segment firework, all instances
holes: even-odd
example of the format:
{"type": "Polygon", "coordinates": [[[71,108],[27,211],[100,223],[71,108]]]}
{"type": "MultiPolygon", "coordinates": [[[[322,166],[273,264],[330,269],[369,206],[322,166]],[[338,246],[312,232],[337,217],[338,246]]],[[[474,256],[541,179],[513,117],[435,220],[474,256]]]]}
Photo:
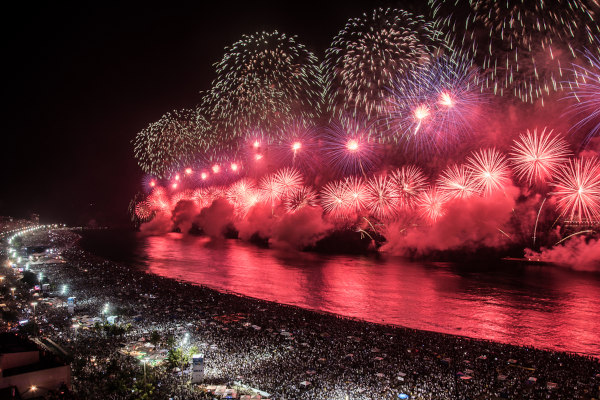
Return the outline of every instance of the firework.
{"type": "Polygon", "coordinates": [[[230,47],[226,48],[222,60],[216,64],[216,76],[209,94],[205,99],[205,108],[210,109],[213,120],[217,122],[221,132],[230,138],[240,137],[249,129],[258,128],[269,129],[293,115],[300,115],[308,119],[315,117],[320,107],[320,71],[316,57],[297,41],[296,36],[290,36],[276,31],[245,35],[230,47]]]}
{"type": "MultiPolygon", "coordinates": [[[[574,79],[568,83],[569,88],[567,97],[576,101],[568,110],[570,116],[578,121],[571,128],[572,133],[582,133],[586,136],[582,145],[586,145],[592,138],[597,137],[600,133],[600,48],[597,48],[597,55],[590,51],[585,52],[585,60],[583,65],[574,65],[573,73],[574,79]]],[[[600,39],[596,39],[596,43],[600,43],[600,39]]]]}
{"type": "Polygon", "coordinates": [[[596,222],[600,217],[600,163],[598,158],[580,158],[569,160],[568,164],[564,165],[559,171],[555,179],[552,183],[554,187],[553,194],[556,198],[557,202],[557,206],[563,216],[571,221],[582,222],[596,222]]]}
{"type": "Polygon", "coordinates": [[[359,212],[364,209],[367,199],[367,195],[364,183],[362,179],[358,177],[353,176],[345,179],[343,183],[343,187],[345,191],[344,197],[350,211],[359,212]]]}
{"type": "Polygon", "coordinates": [[[558,136],[552,136],[552,129],[547,132],[545,127],[539,134],[535,128],[532,133],[528,130],[525,134],[521,134],[518,141],[515,141],[511,149],[510,160],[519,179],[526,181],[530,185],[545,182],[556,172],[561,165],[567,161],[571,153],[566,142],[558,136]]]}
{"type": "Polygon", "coordinates": [[[317,193],[314,189],[310,187],[303,186],[299,188],[292,191],[288,195],[284,203],[286,209],[288,213],[292,213],[306,206],[310,207],[314,207],[318,205],[317,193]]]}
{"type": "Polygon", "coordinates": [[[499,2],[492,0],[428,0],[433,16],[437,22],[437,28],[448,31],[447,40],[451,42],[455,34],[459,41],[453,44],[458,48],[467,48],[472,53],[474,61],[490,74],[482,83],[482,87],[491,89],[498,94],[513,94],[525,102],[531,102],[561,88],[561,84],[558,79],[563,73],[562,68],[577,56],[574,47],[580,41],[591,41],[593,36],[598,33],[598,27],[585,3],[581,0],[565,0],[507,1],[499,2]]]}
{"type": "Polygon", "coordinates": [[[466,168],[471,174],[475,186],[479,191],[485,195],[490,195],[493,191],[502,189],[510,183],[510,172],[505,157],[492,147],[491,149],[485,149],[474,152],[471,156],[467,158],[467,163],[466,168]]]}
{"type": "Polygon", "coordinates": [[[398,76],[389,92],[385,118],[379,120],[380,131],[385,133],[383,140],[402,144],[427,154],[449,150],[472,134],[473,127],[479,123],[482,108],[487,98],[480,90],[477,84],[481,75],[464,54],[457,54],[441,56],[429,62],[411,69],[407,74],[398,76]]]}
{"type": "Polygon", "coordinates": [[[401,205],[406,208],[410,208],[414,207],[416,200],[421,192],[427,187],[427,179],[421,170],[421,169],[413,165],[408,165],[396,170],[391,173],[391,178],[398,191],[401,205]]]}
{"type": "Polygon", "coordinates": [[[137,134],[134,143],[134,153],[142,170],[147,173],[160,178],[170,175],[174,171],[187,167],[195,160],[198,153],[205,151],[211,147],[215,141],[214,133],[211,126],[198,110],[179,110],[166,113],[156,122],[152,123],[146,128],[137,134]]]}
{"type": "Polygon", "coordinates": [[[280,129],[276,142],[274,151],[274,155],[278,162],[284,165],[292,166],[301,169],[304,173],[315,170],[318,164],[318,153],[319,149],[318,136],[318,132],[315,127],[303,121],[293,121],[280,129]]]}
{"type": "Polygon", "coordinates": [[[342,122],[337,122],[333,123],[327,128],[323,152],[326,159],[329,163],[339,175],[351,175],[360,174],[364,175],[375,167],[375,150],[376,146],[372,136],[371,126],[363,121],[348,119],[343,119],[342,122]]]}
{"type": "Polygon", "coordinates": [[[151,193],[148,197],[147,201],[152,210],[161,211],[168,211],[170,208],[170,201],[167,193],[164,187],[156,187],[151,193]]]}
{"type": "Polygon", "coordinates": [[[472,178],[472,172],[463,165],[458,166],[454,164],[447,167],[441,174],[437,181],[438,191],[441,196],[445,196],[448,200],[458,198],[464,199],[477,194],[478,190],[472,178]]]}
{"type": "Polygon", "coordinates": [[[422,192],[418,199],[417,206],[422,216],[428,220],[434,222],[438,220],[445,212],[444,208],[445,200],[445,196],[440,193],[435,187],[430,187],[422,192]]]}
{"type": "Polygon", "coordinates": [[[362,114],[368,118],[377,114],[383,109],[387,89],[397,74],[401,74],[430,55],[430,46],[436,34],[422,17],[400,10],[378,8],[369,15],[364,13],[362,17],[350,19],[343,30],[339,32],[326,52],[324,63],[326,72],[327,98],[329,105],[338,117],[345,113],[355,116],[362,114]]]}
{"type": "Polygon", "coordinates": [[[294,191],[300,189],[303,183],[303,176],[297,169],[293,168],[284,168],[277,171],[274,176],[274,184],[276,185],[276,189],[279,198],[282,198],[294,191]]]}
{"type": "Polygon", "coordinates": [[[226,193],[226,198],[235,205],[244,203],[248,197],[252,197],[256,190],[256,186],[254,182],[250,179],[246,178],[242,178],[231,185],[227,188],[226,193]]]}
{"type": "Polygon", "coordinates": [[[348,201],[348,191],[344,181],[334,181],[326,184],[320,192],[321,205],[322,205],[324,211],[334,217],[341,217],[345,215],[349,212],[348,201]]]}
{"type": "Polygon", "coordinates": [[[367,180],[365,187],[366,197],[366,207],[370,214],[377,218],[382,220],[389,219],[396,215],[400,204],[400,194],[392,179],[383,175],[379,175],[367,180]]]}
{"type": "Polygon", "coordinates": [[[153,214],[153,211],[150,205],[147,201],[141,201],[135,205],[135,215],[140,222],[143,222],[148,221],[152,218],[153,214]]]}

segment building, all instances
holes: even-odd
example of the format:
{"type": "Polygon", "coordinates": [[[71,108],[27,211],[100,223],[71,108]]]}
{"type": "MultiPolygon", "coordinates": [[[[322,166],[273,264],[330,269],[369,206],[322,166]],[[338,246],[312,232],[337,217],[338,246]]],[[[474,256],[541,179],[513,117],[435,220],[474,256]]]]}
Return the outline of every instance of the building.
{"type": "Polygon", "coordinates": [[[0,333],[0,393],[16,393],[23,399],[38,397],[50,391],[57,391],[64,387],[70,389],[71,383],[71,372],[70,365],[51,353],[43,351],[35,344],[26,338],[12,333],[0,333]]]}

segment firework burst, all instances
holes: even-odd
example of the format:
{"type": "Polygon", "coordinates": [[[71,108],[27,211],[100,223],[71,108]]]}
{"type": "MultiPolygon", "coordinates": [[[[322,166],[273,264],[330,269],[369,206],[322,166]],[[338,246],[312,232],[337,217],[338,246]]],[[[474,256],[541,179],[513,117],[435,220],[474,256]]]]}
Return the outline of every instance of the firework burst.
{"type": "Polygon", "coordinates": [[[285,200],[284,204],[286,209],[288,213],[293,213],[299,210],[304,207],[314,207],[319,204],[316,191],[310,187],[303,186],[299,188],[292,191],[288,195],[285,200]]]}
{"type": "Polygon", "coordinates": [[[463,165],[458,165],[454,164],[447,167],[440,175],[437,181],[438,189],[440,195],[444,196],[449,200],[458,198],[462,199],[470,197],[477,194],[478,190],[472,178],[472,172],[463,165]]]}
{"type": "Polygon", "coordinates": [[[217,76],[205,101],[205,107],[210,110],[213,119],[229,136],[238,137],[248,129],[258,128],[269,129],[293,115],[300,115],[308,120],[315,117],[321,106],[320,83],[320,69],[316,57],[293,37],[276,31],[245,35],[231,46],[225,49],[225,54],[221,61],[216,64],[216,72],[217,76]]]}
{"type": "Polygon", "coordinates": [[[324,64],[326,73],[327,91],[327,100],[335,115],[339,117],[346,112],[356,117],[360,113],[368,118],[378,114],[382,109],[387,92],[385,88],[389,87],[397,74],[402,73],[426,58],[430,53],[430,44],[434,42],[436,34],[422,17],[400,10],[378,8],[369,15],[365,14],[361,17],[350,19],[343,30],[339,32],[326,52],[324,64]]]}
{"type": "Polygon", "coordinates": [[[414,68],[404,75],[398,75],[389,91],[390,95],[387,102],[386,115],[379,120],[379,125],[386,141],[402,144],[413,149],[430,153],[446,152],[472,134],[474,126],[478,124],[481,118],[483,105],[487,102],[487,96],[477,87],[481,74],[464,53],[457,53],[450,55],[444,55],[414,68]]]}
{"type": "Polygon", "coordinates": [[[366,207],[370,214],[379,219],[382,220],[390,219],[397,214],[400,203],[400,194],[392,179],[383,175],[375,176],[368,180],[365,185],[366,199],[366,207]]]}
{"type": "Polygon", "coordinates": [[[176,171],[187,167],[193,163],[198,153],[207,151],[215,142],[214,132],[211,126],[198,109],[194,110],[180,110],[167,113],[156,122],[152,123],[146,128],[137,134],[134,141],[134,154],[143,171],[156,177],[165,177],[176,171]]]}
{"type": "Polygon", "coordinates": [[[515,141],[511,149],[510,160],[519,179],[528,182],[529,185],[546,182],[559,168],[563,164],[566,162],[571,154],[567,143],[557,135],[552,136],[552,129],[547,132],[545,127],[539,134],[535,128],[532,133],[528,130],[526,133],[519,136],[519,140],[515,141]]]}
{"type": "Polygon", "coordinates": [[[420,193],[427,188],[427,179],[420,168],[413,165],[408,165],[396,170],[392,172],[391,179],[398,191],[401,206],[407,208],[413,208],[420,193]]]}
{"type": "Polygon", "coordinates": [[[538,0],[506,1],[500,2],[493,0],[428,0],[433,16],[437,23],[437,28],[448,32],[448,41],[452,42],[455,35],[458,39],[454,47],[468,49],[473,56],[474,61],[490,74],[482,83],[482,87],[491,89],[498,94],[512,94],[526,102],[531,102],[561,88],[560,78],[563,66],[567,66],[576,56],[574,48],[579,42],[586,41],[590,42],[598,32],[598,26],[585,2],[581,0],[538,0]]]}
{"type": "Polygon", "coordinates": [[[470,173],[476,187],[483,195],[487,196],[497,190],[503,190],[510,182],[510,171],[505,157],[495,149],[483,149],[473,153],[467,160],[466,168],[470,173]]]}
{"type": "Polygon", "coordinates": [[[335,217],[340,217],[345,215],[349,212],[348,201],[348,191],[343,181],[334,181],[326,184],[320,192],[320,196],[321,204],[325,212],[335,217]]]}
{"type": "MultiPolygon", "coordinates": [[[[583,65],[574,65],[573,73],[574,79],[568,83],[569,88],[567,98],[573,98],[576,102],[568,110],[569,116],[577,121],[571,128],[572,133],[582,132],[586,136],[583,143],[584,147],[592,138],[597,137],[600,133],[600,48],[597,47],[597,55],[590,51],[585,52],[585,61],[583,65]]],[[[600,43],[600,39],[596,39],[596,43],[600,43]]]]}
{"type": "Polygon", "coordinates": [[[561,168],[552,184],[554,187],[553,194],[556,198],[557,202],[557,206],[560,211],[562,216],[571,221],[582,222],[597,222],[600,218],[600,164],[598,158],[580,158],[572,160],[561,168]]]}
{"type": "Polygon", "coordinates": [[[429,187],[427,190],[423,191],[419,197],[418,201],[417,206],[422,216],[432,223],[436,221],[443,216],[445,212],[444,208],[445,200],[445,196],[440,193],[435,187],[429,187]]]}
{"type": "Polygon", "coordinates": [[[375,151],[376,145],[372,135],[371,126],[365,122],[351,119],[343,119],[341,122],[333,123],[327,128],[323,152],[326,159],[329,163],[339,175],[353,175],[360,174],[365,175],[375,167],[375,151]]]}

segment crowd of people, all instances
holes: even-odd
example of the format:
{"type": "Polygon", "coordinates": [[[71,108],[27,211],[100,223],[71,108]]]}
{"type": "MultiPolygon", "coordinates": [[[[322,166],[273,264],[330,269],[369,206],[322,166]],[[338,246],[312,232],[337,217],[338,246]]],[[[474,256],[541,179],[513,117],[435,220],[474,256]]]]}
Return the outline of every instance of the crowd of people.
{"type": "MultiPolygon", "coordinates": [[[[109,335],[96,329],[74,328],[66,306],[39,305],[36,316],[41,334],[51,337],[72,353],[73,393],[81,398],[125,399],[134,398],[145,390],[154,398],[201,399],[212,397],[189,382],[191,373],[187,367],[172,369],[148,366],[142,383],[143,364],[139,360],[119,352],[125,342],[141,340],[148,341],[153,332],[159,333],[163,347],[169,339],[180,346],[195,347],[205,356],[205,382],[209,384],[242,385],[266,392],[274,399],[396,399],[403,394],[415,399],[600,399],[600,360],[592,357],[555,352],[366,322],[240,296],[153,275],[134,267],[101,259],[74,245],[74,234],[68,230],[54,231],[52,244],[60,247],[67,263],[40,267],[51,282],[69,287],[69,296],[76,297],[75,314],[94,316],[118,315],[127,329],[119,335],[109,335]],[[143,385],[152,382],[151,389],[143,385]]],[[[44,233],[37,233],[29,239],[43,244],[44,233]]]]}

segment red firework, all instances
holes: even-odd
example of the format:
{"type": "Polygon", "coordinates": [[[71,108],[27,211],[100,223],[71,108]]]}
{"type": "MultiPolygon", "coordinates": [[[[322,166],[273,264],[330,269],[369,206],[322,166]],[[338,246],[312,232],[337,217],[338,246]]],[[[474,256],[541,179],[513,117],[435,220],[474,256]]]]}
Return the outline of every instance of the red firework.
{"type": "Polygon", "coordinates": [[[366,207],[370,214],[379,219],[388,219],[396,215],[400,201],[400,194],[392,180],[386,176],[381,175],[373,177],[366,182],[366,207]]]}
{"type": "Polygon", "coordinates": [[[472,174],[473,181],[478,190],[486,196],[497,190],[502,189],[510,183],[510,170],[507,164],[506,158],[494,148],[489,149],[483,149],[473,153],[467,160],[467,168],[472,174]]]}
{"type": "Polygon", "coordinates": [[[179,192],[175,194],[171,197],[171,209],[174,209],[180,201],[184,201],[193,200],[193,193],[187,190],[185,191],[179,192]]]}
{"type": "Polygon", "coordinates": [[[135,207],[135,214],[136,216],[140,221],[144,221],[149,220],[152,216],[153,211],[151,205],[147,202],[149,201],[143,201],[138,203],[137,203],[135,207]]]}
{"type": "Polygon", "coordinates": [[[545,127],[538,136],[537,128],[531,132],[527,130],[526,134],[521,134],[518,141],[515,141],[511,149],[510,159],[514,167],[515,172],[520,180],[527,181],[529,185],[546,182],[551,176],[559,170],[560,166],[567,162],[568,158],[571,154],[567,142],[557,135],[552,136],[552,129],[546,133],[545,127]]]}
{"type": "Polygon", "coordinates": [[[477,194],[478,190],[472,178],[472,172],[463,165],[459,166],[455,164],[446,168],[441,174],[437,181],[440,194],[450,199],[462,198],[461,199],[470,197],[477,194]]]}
{"type": "Polygon", "coordinates": [[[359,212],[364,209],[367,199],[367,195],[364,183],[362,179],[358,177],[353,176],[345,179],[343,185],[345,192],[345,196],[346,202],[350,210],[357,212],[359,212]]]}
{"type": "Polygon", "coordinates": [[[297,169],[293,168],[284,168],[277,171],[274,176],[274,182],[276,186],[276,189],[279,194],[278,198],[282,199],[294,190],[298,190],[302,186],[303,182],[303,176],[297,169]]]}
{"type": "Polygon", "coordinates": [[[274,174],[270,174],[265,176],[261,179],[259,183],[259,187],[260,199],[272,205],[273,206],[280,198],[280,193],[278,189],[278,185],[274,174]]]}
{"type": "Polygon", "coordinates": [[[581,222],[597,222],[600,218],[600,164],[598,158],[594,158],[569,160],[569,162],[561,168],[552,184],[555,188],[552,194],[557,198],[557,205],[562,215],[572,221],[581,222]]]}
{"type": "Polygon", "coordinates": [[[413,165],[408,165],[396,170],[391,174],[391,178],[398,191],[400,199],[400,203],[402,207],[411,208],[415,205],[416,200],[421,192],[427,188],[427,179],[421,169],[413,165]]]}
{"type": "Polygon", "coordinates": [[[335,217],[339,217],[347,214],[349,210],[347,199],[348,191],[344,181],[333,181],[335,182],[330,182],[323,187],[320,193],[321,204],[325,212],[335,217]]]}
{"type": "Polygon", "coordinates": [[[285,207],[288,213],[292,213],[302,208],[307,206],[314,207],[318,205],[317,194],[313,188],[304,186],[292,191],[287,197],[285,201],[285,207]]]}
{"type": "Polygon", "coordinates": [[[162,187],[156,187],[148,197],[147,200],[149,205],[153,210],[157,210],[166,211],[170,209],[170,202],[166,190],[162,187]]]}
{"type": "Polygon", "coordinates": [[[445,212],[444,208],[445,200],[445,196],[440,193],[435,187],[431,187],[426,190],[422,192],[419,198],[418,203],[418,207],[422,216],[429,220],[429,221],[434,222],[442,216],[443,216],[445,212]]]}

